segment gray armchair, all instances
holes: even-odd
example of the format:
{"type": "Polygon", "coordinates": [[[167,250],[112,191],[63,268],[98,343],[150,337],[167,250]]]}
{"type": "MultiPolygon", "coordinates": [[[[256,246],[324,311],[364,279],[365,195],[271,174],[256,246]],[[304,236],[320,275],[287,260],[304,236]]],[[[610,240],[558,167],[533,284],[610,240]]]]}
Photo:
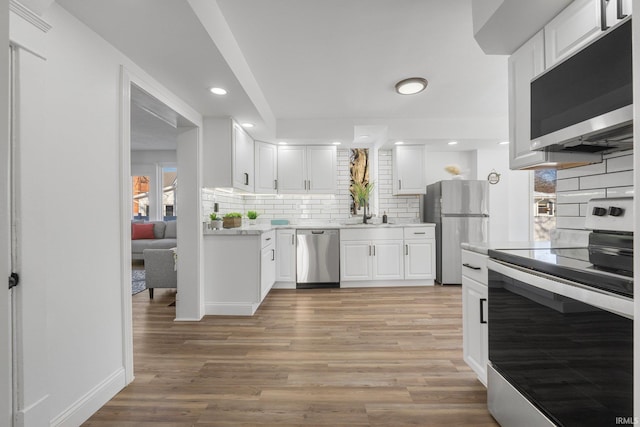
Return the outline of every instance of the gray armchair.
{"type": "Polygon", "coordinates": [[[144,249],[143,254],[146,279],[145,277],[146,286],[149,290],[150,299],[153,299],[153,292],[154,288],[177,288],[177,273],[175,269],[174,249],[144,249]]]}

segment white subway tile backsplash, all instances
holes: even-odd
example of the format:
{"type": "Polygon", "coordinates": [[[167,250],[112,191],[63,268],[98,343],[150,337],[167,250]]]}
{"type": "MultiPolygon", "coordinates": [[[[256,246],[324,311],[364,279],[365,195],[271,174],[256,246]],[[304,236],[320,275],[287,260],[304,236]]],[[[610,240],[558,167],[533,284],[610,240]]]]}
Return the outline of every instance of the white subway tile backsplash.
{"type": "Polygon", "coordinates": [[[557,172],[557,179],[561,179],[577,177],[598,174],[604,174],[606,171],[606,162],[594,164],[579,167],[559,170],[557,172]]]}
{"type": "Polygon", "coordinates": [[[585,226],[585,217],[556,217],[556,228],[563,229],[572,229],[583,230],[585,226]]]}
{"type": "Polygon", "coordinates": [[[557,207],[556,214],[558,217],[571,216],[580,216],[580,204],[558,204],[557,207]]]}
{"type": "Polygon", "coordinates": [[[592,189],[590,190],[582,190],[572,191],[557,193],[557,201],[558,205],[562,204],[571,203],[586,203],[589,199],[597,197],[605,197],[605,189],[592,189]]]}
{"type": "Polygon", "coordinates": [[[557,192],[574,190],[578,190],[579,188],[579,178],[570,178],[568,179],[558,179],[556,183],[556,190],[557,192]]]}
{"type": "Polygon", "coordinates": [[[633,183],[633,171],[625,171],[621,172],[610,173],[599,175],[593,175],[579,178],[580,180],[580,189],[589,189],[613,187],[618,187],[627,186],[631,183],[633,183]]]}
{"type": "Polygon", "coordinates": [[[626,170],[633,170],[633,155],[627,155],[623,156],[610,158],[606,160],[606,167],[607,173],[616,172],[626,170]]]}
{"type": "Polygon", "coordinates": [[[606,193],[606,197],[608,198],[615,197],[633,197],[634,195],[634,189],[633,185],[628,187],[621,187],[611,188],[607,189],[606,193]]]}

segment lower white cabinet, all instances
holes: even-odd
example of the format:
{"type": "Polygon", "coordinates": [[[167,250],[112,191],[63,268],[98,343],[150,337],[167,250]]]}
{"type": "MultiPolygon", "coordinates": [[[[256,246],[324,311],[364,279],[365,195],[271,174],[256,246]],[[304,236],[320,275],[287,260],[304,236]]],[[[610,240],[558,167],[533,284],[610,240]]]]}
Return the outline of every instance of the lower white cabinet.
{"type": "Polygon", "coordinates": [[[403,253],[403,228],[387,228],[385,229],[355,229],[341,230],[340,264],[341,268],[341,281],[394,280],[404,280],[403,253]]]}
{"type": "Polygon", "coordinates": [[[404,237],[405,241],[404,254],[404,278],[408,280],[415,279],[429,279],[433,280],[435,277],[435,227],[412,227],[404,229],[404,237]]]}
{"type": "Polygon", "coordinates": [[[260,287],[261,291],[260,296],[260,300],[263,300],[271,289],[275,282],[276,276],[276,251],[274,242],[270,244],[262,249],[261,254],[261,264],[260,269],[261,273],[260,278],[260,287]]]}
{"type": "Polygon", "coordinates": [[[296,247],[295,230],[291,229],[285,230],[277,230],[276,245],[276,281],[294,283],[295,288],[296,276],[296,247]]]}
{"type": "Polygon", "coordinates": [[[462,250],[462,291],[463,313],[463,357],[465,361],[476,373],[480,381],[486,386],[487,382],[488,340],[488,281],[486,264],[488,256],[464,250],[462,250]]]}

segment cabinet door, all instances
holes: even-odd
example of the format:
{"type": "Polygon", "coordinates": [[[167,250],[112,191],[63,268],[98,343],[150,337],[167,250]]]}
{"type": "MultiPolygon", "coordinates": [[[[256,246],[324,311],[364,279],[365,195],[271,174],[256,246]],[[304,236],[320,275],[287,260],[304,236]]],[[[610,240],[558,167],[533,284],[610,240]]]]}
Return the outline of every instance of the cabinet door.
{"type": "MultiPolygon", "coordinates": [[[[575,0],[546,25],[544,29],[546,69],[549,68],[558,62],[567,57],[581,48],[595,37],[601,33],[601,29],[600,0],[575,0]]],[[[616,1],[612,0],[608,9],[615,9],[616,1]]]]}
{"type": "Polygon", "coordinates": [[[263,300],[270,290],[275,282],[276,268],[275,246],[272,244],[262,249],[261,256],[261,284],[260,299],[263,300]]]}
{"type": "Polygon", "coordinates": [[[405,279],[431,279],[435,277],[435,240],[419,240],[417,241],[407,241],[405,244],[405,279]]]}
{"type": "Polygon", "coordinates": [[[404,278],[403,259],[403,240],[377,240],[372,242],[373,248],[372,254],[373,270],[373,280],[379,280],[383,279],[392,280],[401,280],[404,278]]]}
{"type": "Polygon", "coordinates": [[[335,146],[327,147],[307,147],[307,188],[309,192],[316,193],[335,193],[336,189],[336,172],[337,168],[336,164],[337,160],[336,150],[335,146]]]}
{"type": "Polygon", "coordinates": [[[546,153],[530,151],[531,130],[530,117],[531,107],[531,97],[530,80],[544,70],[544,39],[543,32],[541,31],[512,54],[508,61],[509,87],[509,126],[510,144],[509,148],[510,154],[510,169],[519,169],[546,162],[546,153]]]}
{"type": "Polygon", "coordinates": [[[305,193],[307,185],[306,151],[306,147],[302,146],[292,146],[288,147],[278,147],[278,170],[277,174],[278,178],[278,193],[305,193]]]}
{"type": "Polygon", "coordinates": [[[425,164],[425,151],[423,146],[396,146],[393,151],[393,195],[414,194],[426,194],[425,164]]]}
{"type": "Polygon", "coordinates": [[[371,262],[372,246],[370,241],[342,241],[340,247],[340,271],[341,281],[372,280],[371,262]]]}
{"type": "Polygon", "coordinates": [[[276,258],[277,262],[276,275],[276,280],[282,282],[296,282],[296,257],[295,234],[295,230],[277,230],[277,237],[276,245],[277,249],[277,254],[276,258]]]}
{"type": "Polygon", "coordinates": [[[233,125],[233,139],[232,146],[233,156],[232,160],[233,186],[239,189],[252,192],[254,191],[254,141],[247,133],[236,124],[233,125]]]}
{"type": "Polygon", "coordinates": [[[488,308],[487,303],[487,286],[481,284],[463,275],[462,281],[463,317],[463,356],[465,361],[476,373],[481,382],[486,385],[488,353],[488,337],[487,312],[488,308]]]}
{"type": "Polygon", "coordinates": [[[256,141],[255,146],[255,192],[262,194],[275,194],[277,191],[277,146],[262,142],[256,141]]]}

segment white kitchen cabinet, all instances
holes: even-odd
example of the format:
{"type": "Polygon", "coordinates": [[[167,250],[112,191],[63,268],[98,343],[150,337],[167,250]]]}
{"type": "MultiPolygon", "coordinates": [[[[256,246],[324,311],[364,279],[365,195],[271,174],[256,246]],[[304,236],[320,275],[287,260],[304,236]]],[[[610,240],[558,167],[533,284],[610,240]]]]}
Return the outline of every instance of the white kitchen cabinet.
{"type": "Polygon", "coordinates": [[[405,279],[435,279],[435,227],[412,227],[404,229],[404,240],[405,244],[404,251],[404,275],[405,279]]]}
{"type": "Polygon", "coordinates": [[[285,230],[277,230],[276,245],[276,281],[279,282],[293,283],[295,289],[296,275],[296,247],[295,230],[291,229],[287,229],[285,230]]]}
{"type": "Polygon", "coordinates": [[[205,118],[203,125],[203,186],[210,188],[233,188],[244,191],[254,192],[254,141],[240,126],[231,119],[205,118]]]}
{"type": "Polygon", "coordinates": [[[278,192],[283,194],[292,193],[335,193],[336,189],[337,157],[336,148],[332,146],[287,146],[278,148],[278,192]]]}
{"type": "Polygon", "coordinates": [[[275,194],[277,191],[277,146],[263,142],[257,141],[255,143],[255,192],[259,194],[275,194]]]}
{"type": "MultiPolygon", "coordinates": [[[[604,31],[614,26],[621,20],[618,16],[618,2],[614,0],[605,1],[605,24],[603,29],[601,0],[575,0],[544,27],[546,69],[549,68],[579,50],[604,31]]],[[[623,0],[620,4],[624,15],[631,15],[631,0],[623,0]]]]}
{"type": "Polygon", "coordinates": [[[400,280],[404,279],[403,258],[403,228],[387,228],[385,229],[353,229],[341,230],[340,237],[341,244],[340,251],[341,281],[357,281],[400,280]]]}
{"type": "Polygon", "coordinates": [[[416,146],[400,145],[394,147],[392,156],[392,170],[393,180],[392,191],[393,195],[403,195],[426,194],[425,151],[425,146],[416,146]]]}
{"type": "Polygon", "coordinates": [[[260,285],[261,290],[260,295],[260,301],[264,300],[266,296],[271,289],[275,282],[276,276],[276,251],[274,242],[262,248],[261,255],[261,261],[260,270],[261,274],[260,285]]]}
{"type": "Polygon", "coordinates": [[[463,357],[465,361],[476,373],[480,381],[486,385],[487,381],[488,341],[488,275],[487,264],[488,256],[470,251],[462,250],[462,291],[463,313],[463,357]]]}

